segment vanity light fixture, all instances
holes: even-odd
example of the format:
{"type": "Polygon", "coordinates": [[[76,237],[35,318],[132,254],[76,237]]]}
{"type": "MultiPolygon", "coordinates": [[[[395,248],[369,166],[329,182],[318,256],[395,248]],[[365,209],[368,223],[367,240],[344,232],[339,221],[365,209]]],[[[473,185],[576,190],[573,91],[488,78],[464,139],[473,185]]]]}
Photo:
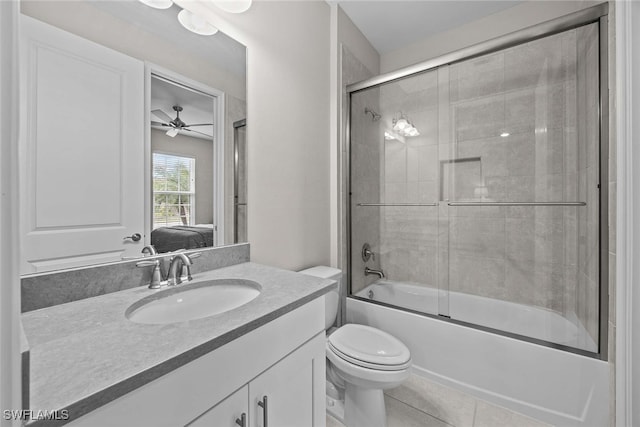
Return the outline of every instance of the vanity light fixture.
{"type": "Polygon", "coordinates": [[[213,4],[217,7],[226,12],[233,13],[242,13],[246,11],[250,8],[252,4],[252,0],[213,0],[213,4]]]}
{"type": "Polygon", "coordinates": [[[138,0],[142,3],[153,8],[158,9],[166,9],[170,8],[173,4],[173,0],[138,0]]]}
{"type": "Polygon", "coordinates": [[[400,135],[407,137],[412,137],[420,135],[419,131],[415,127],[401,112],[399,119],[393,118],[393,130],[397,132],[400,135]]]}
{"type": "Polygon", "coordinates": [[[398,141],[402,143],[406,143],[405,137],[397,133],[390,130],[385,130],[384,133],[384,140],[387,141],[398,141]]]}
{"type": "Polygon", "coordinates": [[[218,32],[218,29],[212,25],[200,16],[193,13],[185,9],[184,9],[178,13],[178,19],[182,26],[188,30],[197,34],[202,35],[212,35],[218,32]]]}

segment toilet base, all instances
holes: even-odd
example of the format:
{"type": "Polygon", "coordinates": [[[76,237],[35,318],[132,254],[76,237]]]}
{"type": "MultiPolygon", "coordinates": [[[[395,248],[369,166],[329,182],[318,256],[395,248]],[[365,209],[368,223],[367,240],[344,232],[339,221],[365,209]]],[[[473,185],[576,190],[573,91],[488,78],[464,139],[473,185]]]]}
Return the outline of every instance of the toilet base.
{"type": "Polygon", "coordinates": [[[340,423],[345,424],[344,417],[344,400],[335,399],[330,396],[326,396],[326,409],[327,413],[340,422],[340,423]]]}
{"type": "Polygon", "coordinates": [[[387,424],[383,390],[379,389],[371,389],[359,387],[347,382],[345,391],[344,414],[344,423],[346,427],[386,427],[387,424]]]}

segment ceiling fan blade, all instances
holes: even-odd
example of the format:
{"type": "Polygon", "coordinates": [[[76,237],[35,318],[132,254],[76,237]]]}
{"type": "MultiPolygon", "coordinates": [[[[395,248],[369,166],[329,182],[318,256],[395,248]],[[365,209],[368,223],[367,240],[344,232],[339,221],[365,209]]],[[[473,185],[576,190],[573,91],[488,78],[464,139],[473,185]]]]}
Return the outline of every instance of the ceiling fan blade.
{"type": "Polygon", "coordinates": [[[160,119],[168,123],[170,123],[173,119],[168,115],[166,113],[159,109],[155,109],[157,110],[152,110],[151,113],[160,119]]]}
{"type": "Polygon", "coordinates": [[[151,125],[153,126],[157,126],[172,127],[169,124],[156,121],[151,121],[151,125]]]}
{"type": "Polygon", "coordinates": [[[179,132],[180,131],[176,128],[170,128],[166,133],[167,136],[171,137],[175,137],[179,132]]]}
{"type": "Polygon", "coordinates": [[[213,126],[213,123],[201,123],[199,124],[193,124],[185,125],[185,127],[203,126],[213,126]]]}
{"type": "Polygon", "coordinates": [[[190,129],[186,128],[184,128],[180,129],[185,131],[197,133],[199,134],[207,137],[213,139],[213,136],[206,134],[205,133],[190,129]]]}

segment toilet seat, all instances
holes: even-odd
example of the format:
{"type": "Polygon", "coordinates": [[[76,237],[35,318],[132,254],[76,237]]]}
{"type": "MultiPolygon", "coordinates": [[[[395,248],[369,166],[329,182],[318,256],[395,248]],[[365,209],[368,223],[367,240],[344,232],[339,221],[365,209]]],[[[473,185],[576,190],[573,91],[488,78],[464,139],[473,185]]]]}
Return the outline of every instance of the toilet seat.
{"type": "Polygon", "coordinates": [[[383,370],[383,369],[365,367],[351,362],[338,355],[338,353],[332,350],[328,342],[326,348],[326,354],[327,358],[330,363],[330,369],[335,371],[338,376],[344,380],[347,388],[351,384],[363,389],[375,389],[382,390],[395,387],[399,385],[409,377],[411,370],[410,365],[404,369],[383,370]]]}
{"type": "Polygon", "coordinates": [[[388,333],[365,325],[353,324],[348,324],[341,327],[329,336],[327,340],[327,349],[340,358],[355,365],[370,369],[386,371],[395,371],[407,369],[411,364],[410,350],[400,341],[388,333]]]}

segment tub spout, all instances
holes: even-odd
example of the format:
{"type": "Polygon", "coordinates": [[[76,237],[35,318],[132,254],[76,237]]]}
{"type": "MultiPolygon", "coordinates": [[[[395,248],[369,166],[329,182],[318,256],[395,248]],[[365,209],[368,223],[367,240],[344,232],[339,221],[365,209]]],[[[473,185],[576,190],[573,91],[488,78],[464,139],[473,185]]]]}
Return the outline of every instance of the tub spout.
{"type": "Polygon", "coordinates": [[[381,269],[379,270],[371,269],[365,266],[365,268],[364,272],[365,276],[372,275],[377,275],[380,279],[384,279],[386,277],[381,269]]]}

